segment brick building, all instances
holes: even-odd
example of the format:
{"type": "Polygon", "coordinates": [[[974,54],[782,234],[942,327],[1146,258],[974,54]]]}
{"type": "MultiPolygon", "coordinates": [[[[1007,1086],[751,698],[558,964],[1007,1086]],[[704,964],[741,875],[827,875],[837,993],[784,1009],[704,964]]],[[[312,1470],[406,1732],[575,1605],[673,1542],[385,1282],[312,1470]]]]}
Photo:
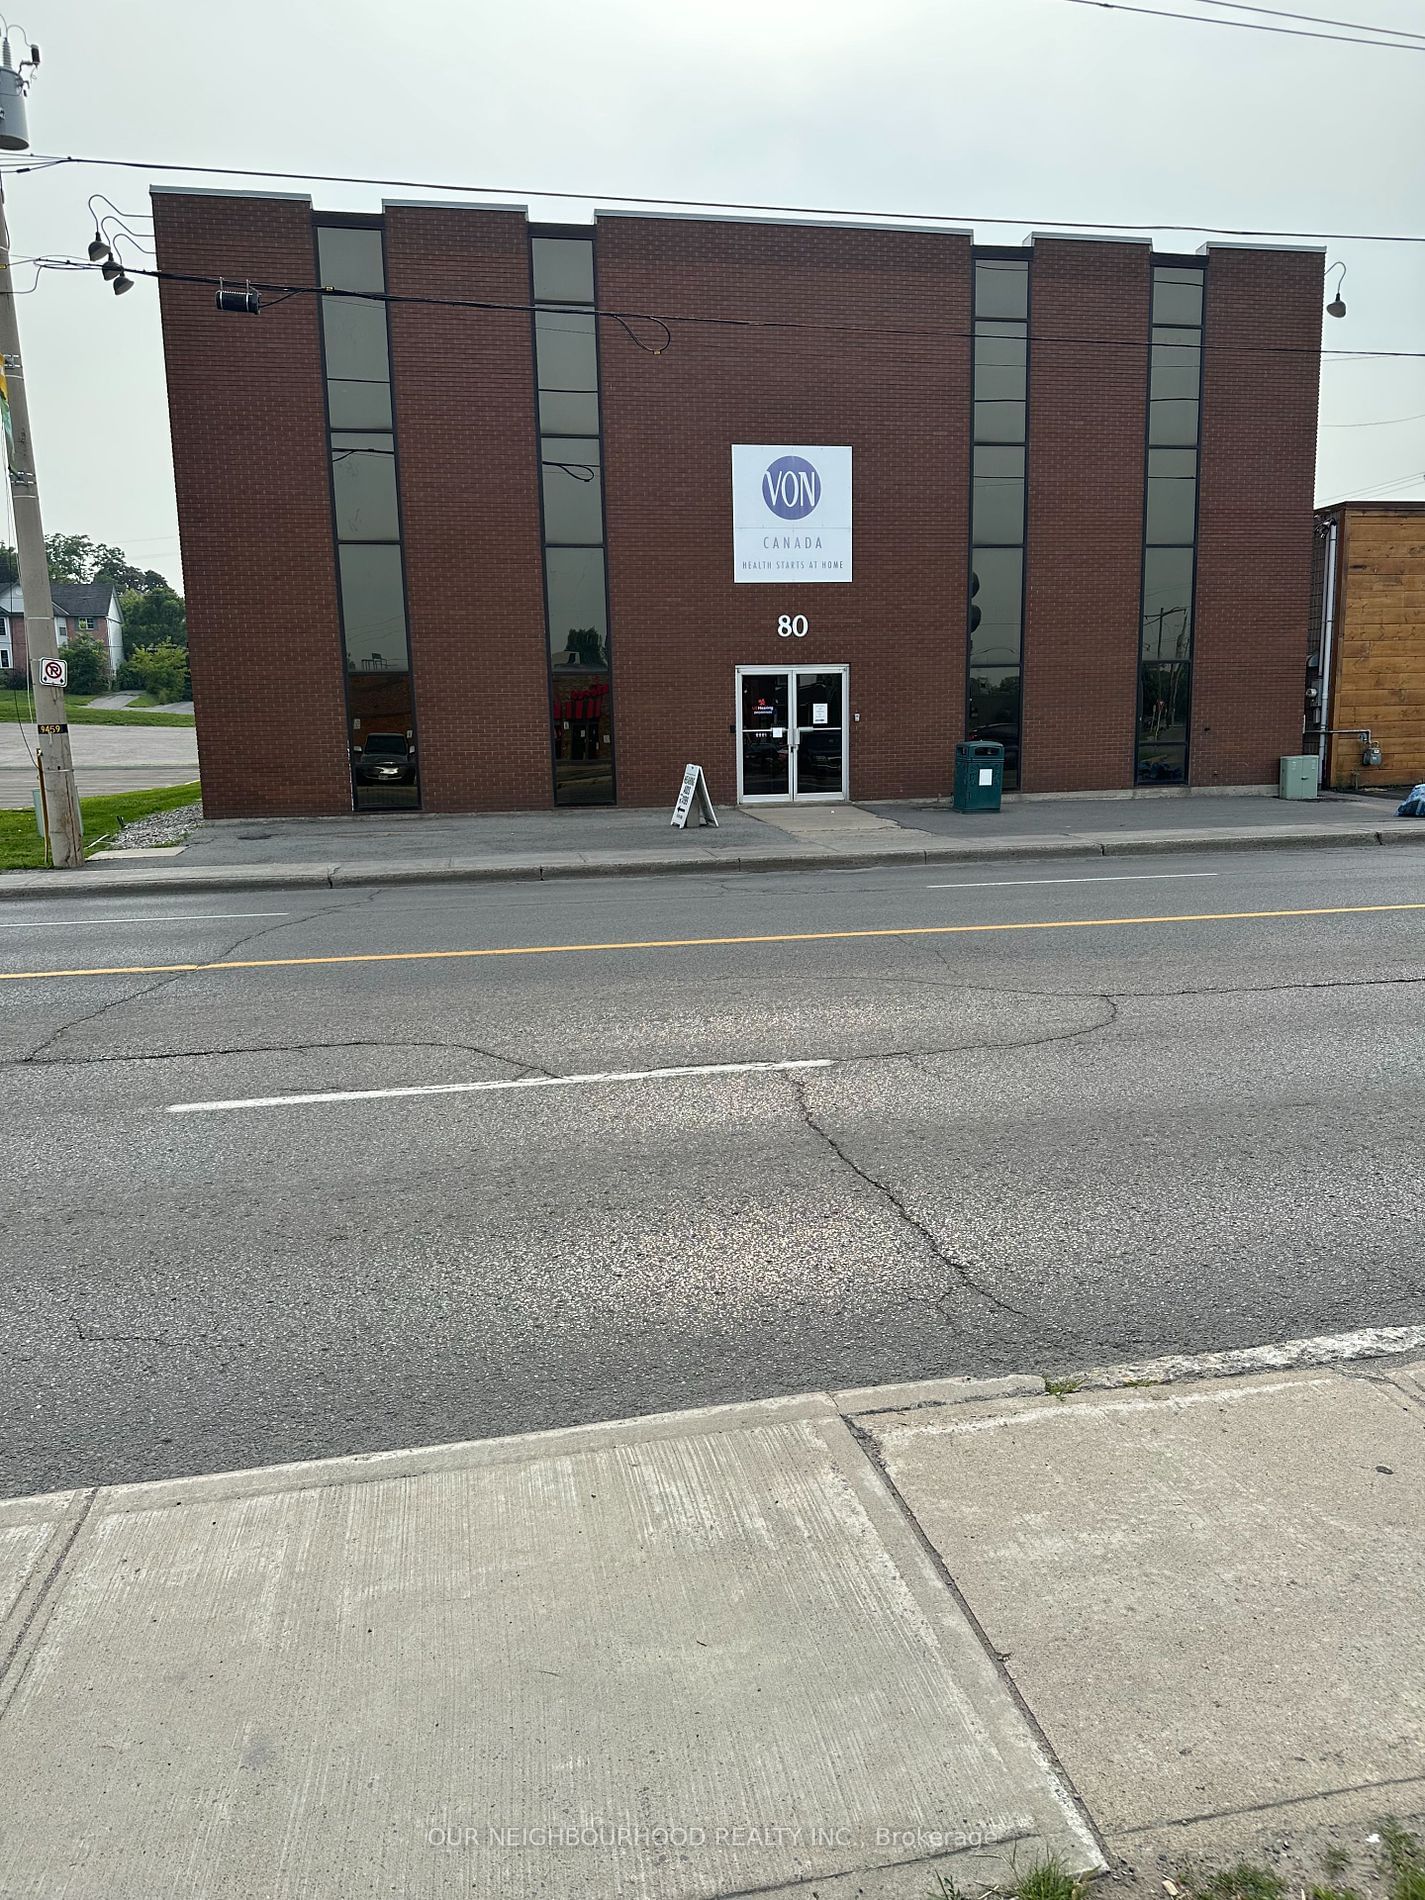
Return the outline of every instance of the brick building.
{"type": "Polygon", "coordinates": [[[1316,518],[1317,565],[1311,626],[1309,675],[1313,691],[1308,743],[1321,754],[1321,783],[1342,790],[1374,786],[1400,787],[1425,780],[1425,501],[1345,501],[1319,511],[1316,518]]]}
{"type": "Polygon", "coordinates": [[[386,202],[379,217],[314,213],[307,198],[163,189],[154,198],[165,344],[204,798],[214,815],[311,814],[400,805],[443,811],[671,801],[687,759],[703,763],[715,798],[931,798],[949,790],[957,739],[1001,739],[1009,785],[1029,793],[1268,784],[1301,739],[1312,558],[1312,495],[1323,262],[1319,251],[1213,245],[1192,257],[1157,253],[1145,242],[1038,236],[1018,249],[976,246],[966,231],[601,212],[586,226],[531,226],[522,208],[386,202]],[[260,288],[258,317],[215,309],[218,282],[260,288]]]}

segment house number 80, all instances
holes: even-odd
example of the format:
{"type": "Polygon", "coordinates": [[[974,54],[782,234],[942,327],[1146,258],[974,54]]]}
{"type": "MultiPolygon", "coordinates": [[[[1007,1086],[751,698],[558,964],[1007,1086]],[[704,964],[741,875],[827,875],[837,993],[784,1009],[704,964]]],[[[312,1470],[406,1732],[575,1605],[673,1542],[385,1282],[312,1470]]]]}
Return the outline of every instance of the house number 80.
{"type": "Polygon", "coordinates": [[[785,614],[778,617],[777,630],[779,636],[784,638],[792,636],[802,638],[807,635],[809,628],[807,616],[803,614],[791,616],[785,614]]]}

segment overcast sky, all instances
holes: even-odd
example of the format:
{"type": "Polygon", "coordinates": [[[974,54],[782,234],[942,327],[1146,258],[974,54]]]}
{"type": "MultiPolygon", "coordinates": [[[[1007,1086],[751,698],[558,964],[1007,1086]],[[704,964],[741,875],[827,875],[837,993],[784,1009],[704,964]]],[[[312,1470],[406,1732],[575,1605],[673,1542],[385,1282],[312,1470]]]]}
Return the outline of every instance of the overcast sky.
{"type": "MultiPolygon", "coordinates": [[[[197,0],[22,0],[10,17],[40,43],[44,60],[28,104],[34,152],[480,184],[547,217],[586,217],[589,208],[540,194],[568,191],[801,204],[951,216],[990,242],[1016,242],[1041,221],[1181,223],[1194,232],[1158,236],[1160,248],[1193,249],[1216,226],[1347,232],[1425,232],[1425,52],[1329,44],[1047,0],[527,0],[497,7],[486,0],[290,0],[280,9],[241,10],[197,0]]],[[[120,544],[139,565],[179,575],[156,289],[144,281],[119,301],[96,276],[47,272],[20,308],[47,527],[120,544]]],[[[1425,498],[1425,360],[1327,360],[1323,370],[1318,500],[1385,490],[1392,497],[1425,498]]],[[[1328,258],[1346,262],[1347,318],[1326,323],[1328,349],[1425,351],[1425,247],[1328,238],[1328,258]]],[[[72,165],[6,179],[14,255],[82,257],[93,228],[85,200],[99,190],[126,211],[147,214],[149,182],[181,175],[72,165]]],[[[1268,4],[1425,32],[1421,0],[1268,0],[1268,4]]],[[[375,210],[379,188],[312,186],[319,207],[375,210]]],[[[1141,0],[1214,18],[1224,11],[1209,0],[1141,0]]]]}

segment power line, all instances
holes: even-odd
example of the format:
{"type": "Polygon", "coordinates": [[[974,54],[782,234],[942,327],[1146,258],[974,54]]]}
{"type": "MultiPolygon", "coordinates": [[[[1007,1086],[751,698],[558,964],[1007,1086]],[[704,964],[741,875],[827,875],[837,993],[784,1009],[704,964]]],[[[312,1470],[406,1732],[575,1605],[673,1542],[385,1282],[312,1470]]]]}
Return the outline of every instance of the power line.
{"type": "Polygon", "coordinates": [[[961,225],[1013,225],[1047,230],[1185,233],[1249,239],[1425,244],[1425,234],[1299,231],[1177,223],[1117,222],[990,214],[888,211],[648,196],[614,192],[565,191],[546,187],[477,185],[437,181],[145,161],[72,155],[53,155],[13,168],[18,171],[76,165],[200,176],[259,179],[304,184],[338,184],[519,199],[549,198],[601,205],[617,204],[684,210],[762,213],[780,216],[961,225]]]}
{"type": "Polygon", "coordinates": [[[1321,33],[1306,29],[1274,26],[1242,20],[1210,19],[1198,14],[1127,4],[1122,0],[1065,0],[1065,3],[1185,21],[1212,26],[1227,27],[1336,43],[1352,43],[1398,50],[1425,52],[1425,44],[1404,43],[1397,45],[1388,40],[1368,38],[1360,35],[1321,33]]]}
{"type": "Polygon", "coordinates": [[[1329,502],[1316,504],[1320,508],[1334,507],[1350,501],[1378,496],[1385,492],[1418,484],[1425,484],[1425,470],[1392,481],[1378,484],[1371,487],[1357,488],[1329,502]]]}
{"type": "Polygon", "coordinates": [[[1387,426],[1425,420],[1425,411],[1415,415],[1347,423],[1323,423],[1321,428],[1357,428],[1387,426]]]}
{"type": "MultiPolygon", "coordinates": [[[[799,318],[778,318],[625,310],[580,306],[581,313],[619,323],[637,345],[652,354],[661,354],[672,340],[673,326],[749,330],[804,331],[940,342],[971,339],[975,331],[971,328],[937,328],[837,323],[799,318]],[[663,334],[662,342],[647,343],[629,326],[640,323],[656,325],[663,334]]],[[[247,279],[239,269],[222,276],[134,266],[124,266],[130,275],[159,281],[231,288],[239,284],[280,299],[301,296],[347,299],[376,304],[474,310],[500,314],[548,313],[550,303],[440,297],[431,295],[354,290],[314,284],[294,285],[247,279]]],[[[1328,351],[1309,346],[1285,344],[1228,344],[1208,342],[1199,347],[1215,355],[1342,357],[1354,360],[1413,360],[1425,358],[1425,350],[1328,351]]],[[[1155,346],[1151,338],[1088,337],[1033,333],[1031,343],[1146,351],[1155,346]]],[[[90,273],[100,266],[77,258],[40,266],[90,273]]]]}
{"type": "Polygon", "coordinates": [[[1199,0],[1200,4],[1217,6],[1237,12],[1245,12],[1338,27],[1370,33],[1378,33],[1411,40],[1425,40],[1425,34],[1410,30],[1304,14],[1278,8],[1244,4],[1242,0],[1199,0]]]}

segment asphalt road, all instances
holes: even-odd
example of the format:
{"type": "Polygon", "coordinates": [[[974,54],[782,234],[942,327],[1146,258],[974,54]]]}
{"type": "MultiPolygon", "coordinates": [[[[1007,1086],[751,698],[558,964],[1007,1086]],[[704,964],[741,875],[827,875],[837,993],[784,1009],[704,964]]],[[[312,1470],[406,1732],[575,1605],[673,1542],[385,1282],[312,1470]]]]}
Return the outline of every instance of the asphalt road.
{"type": "Polygon", "coordinates": [[[0,972],[104,971],[0,981],[9,1186],[1,1290],[0,1490],[25,1492],[479,1436],[825,1386],[1009,1369],[1065,1373],[1077,1365],[1425,1319],[1425,852],[1345,849],[1008,867],[999,875],[935,868],[20,903],[0,904],[0,972]],[[668,1077],[670,1067],[825,1064],[668,1077]],[[468,1081],[532,1086],[385,1095],[468,1081]],[[357,1099],[272,1103],[273,1096],[353,1091],[357,1099]]]}
{"type": "MultiPolygon", "coordinates": [[[[192,727],[80,725],[73,726],[70,734],[79,792],[84,796],[122,793],[187,782],[198,779],[196,735],[192,727]]],[[[0,809],[28,808],[32,803],[36,781],[33,760],[35,727],[0,721],[0,809]]]]}

